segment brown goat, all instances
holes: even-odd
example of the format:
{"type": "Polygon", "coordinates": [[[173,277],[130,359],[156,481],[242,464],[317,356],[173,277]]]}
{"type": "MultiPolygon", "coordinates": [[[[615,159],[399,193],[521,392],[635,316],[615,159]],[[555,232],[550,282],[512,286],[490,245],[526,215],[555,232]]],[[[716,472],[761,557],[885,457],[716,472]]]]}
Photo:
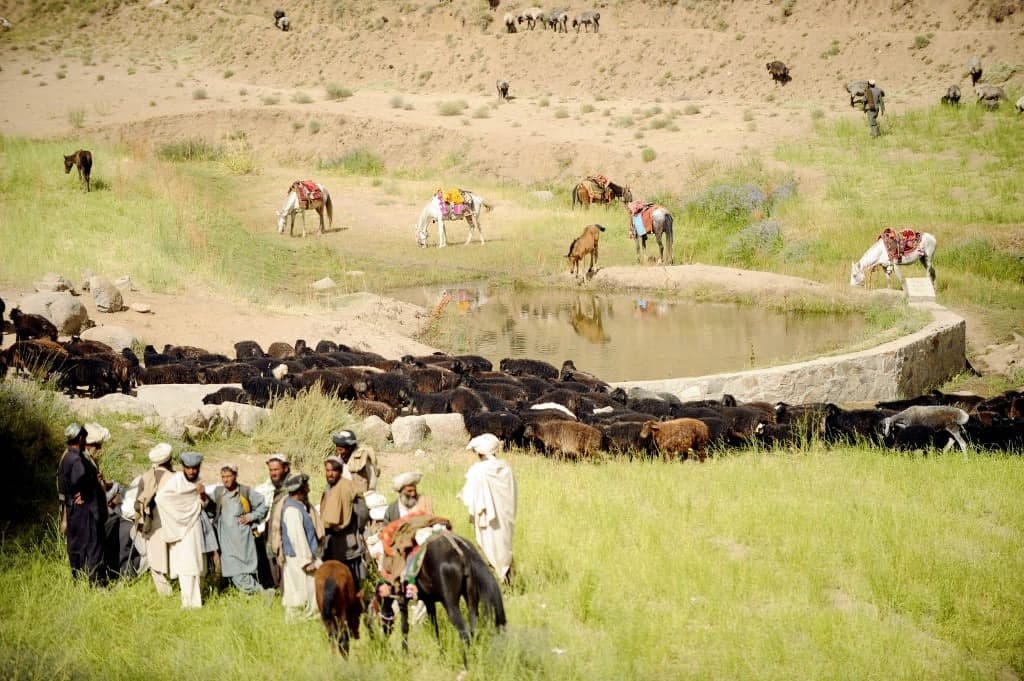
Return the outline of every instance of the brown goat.
{"type": "Polygon", "coordinates": [[[546,452],[571,458],[589,457],[599,452],[602,444],[602,432],[596,428],[588,425],[572,421],[554,420],[548,420],[527,424],[524,429],[524,438],[528,441],[532,439],[542,443],[546,452]]]}
{"type": "Polygon", "coordinates": [[[653,439],[655,445],[662,455],[673,458],[679,455],[687,456],[692,451],[701,462],[706,458],[705,447],[710,438],[710,433],[706,424],[699,419],[687,418],[680,418],[662,422],[651,420],[644,422],[640,435],[641,443],[653,439]]]}
{"type": "Polygon", "coordinates": [[[590,254],[590,265],[586,275],[591,275],[596,264],[598,256],[599,234],[606,229],[598,224],[591,224],[584,227],[583,232],[572,242],[567,256],[570,274],[578,276],[580,261],[585,255],[590,254]]]}

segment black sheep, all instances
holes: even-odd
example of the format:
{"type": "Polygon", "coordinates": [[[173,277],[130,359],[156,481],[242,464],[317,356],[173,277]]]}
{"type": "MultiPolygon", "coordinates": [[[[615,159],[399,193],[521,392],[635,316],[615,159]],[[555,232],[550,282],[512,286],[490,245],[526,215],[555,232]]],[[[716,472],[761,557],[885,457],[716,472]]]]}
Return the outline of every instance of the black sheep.
{"type": "Polygon", "coordinates": [[[17,340],[30,340],[46,338],[56,343],[58,336],[57,327],[46,318],[40,315],[23,313],[19,308],[13,308],[10,313],[10,318],[14,325],[17,340]]]}
{"type": "Polygon", "coordinates": [[[178,363],[176,364],[164,364],[146,367],[141,371],[140,382],[145,385],[154,384],[198,384],[197,368],[190,364],[178,363]]]}
{"type": "Polygon", "coordinates": [[[296,393],[296,389],[287,383],[272,378],[258,377],[244,380],[241,385],[250,398],[252,404],[258,406],[265,407],[273,400],[283,397],[293,397],[296,393]]]}
{"type": "Polygon", "coordinates": [[[844,410],[831,403],[827,405],[824,429],[824,439],[829,443],[844,442],[853,442],[859,439],[865,439],[876,444],[882,444],[882,420],[887,417],[892,416],[897,412],[887,409],[868,409],[844,410]]]}
{"type": "Polygon", "coordinates": [[[223,364],[216,364],[200,367],[197,371],[197,380],[201,384],[240,383],[246,380],[260,376],[259,370],[248,364],[241,362],[231,362],[223,364]]]}
{"type": "Polygon", "coordinates": [[[528,375],[552,381],[557,380],[560,372],[552,365],[546,362],[532,359],[524,359],[504,358],[499,363],[499,370],[515,376],[528,375]]]}
{"type": "Polygon", "coordinates": [[[362,398],[385,402],[398,411],[409,404],[414,391],[411,383],[408,378],[400,374],[384,373],[374,374],[368,377],[367,381],[368,387],[362,398]]]}
{"type": "Polygon", "coordinates": [[[506,443],[522,444],[522,439],[524,420],[517,414],[510,411],[489,411],[485,412],[470,412],[463,415],[466,428],[472,437],[486,433],[492,433],[506,443]]]}
{"type": "Polygon", "coordinates": [[[234,343],[234,347],[236,354],[236,359],[240,360],[265,357],[266,355],[259,343],[253,340],[245,340],[234,343]]]}
{"type": "Polygon", "coordinates": [[[219,405],[225,402],[232,402],[245,404],[248,403],[248,395],[244,389],[230,386],[225,386],[212,393],[205,396],[202,400],[203,404],[212,405],[219,405]]]}
{"type": "Polygon", "coordinates": [[[117,391],[120,386],[120,381],[115,377],[111,362],[105,358],[95,357],[73,357],[64,362],[60,370],[60,378],[57,382],[63,391],[71,395],[77,395],[81,386],[86,386],[86,392],[90,397],[97,398],[117,391]]]}

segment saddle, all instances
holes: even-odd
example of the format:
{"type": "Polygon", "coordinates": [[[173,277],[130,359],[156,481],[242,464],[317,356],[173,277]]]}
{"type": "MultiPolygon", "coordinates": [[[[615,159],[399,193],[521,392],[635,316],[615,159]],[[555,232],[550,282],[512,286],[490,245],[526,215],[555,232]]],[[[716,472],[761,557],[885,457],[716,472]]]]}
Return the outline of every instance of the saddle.
{"type": "Polygon", "coordinates": [[[661,206],[651,202],[633,201],[627,205],[631,218],[631,224],[630,237],[635,238],[653,232],[653,211],[661,206]]]}
{"type": "Polygon", "coordinates": [[[919,248],[921,241],[921,233],[910,229],[905,229],[898,232],[890,228],[886,228],[878,237],[883,242],[890,261],[900,264],[904,258],[919,248]]]}
{"type": "Polygon", "coordinates": [[[430,514],[419,512],[413,512],[390,523],[381,530],[381,540],[385,554],[382,568],[383,576],[391,582],[406,575],[411,568],[418,572],[419,562],[413,560],[419,546],[415,539],[417,532],[438,524],[451,528],[451,524],[448,519],[430,514]]]}
{"type": "Polygon", "coordinates": [[[295,192],[299,201],[301,209],[308,209],[310,203],[323,200],[323,193],[317,184],[308,180],[304,181],[296,181],[291,185],[291,190],[295,192]]]}
{"type": "Polygon", "coordinates": [[[585,177],[585,182],[589,185],[588,189],[595,198],[605,201],[610,200],[610,196],[609,179],[602,174],[598,174],[585,177]]]}

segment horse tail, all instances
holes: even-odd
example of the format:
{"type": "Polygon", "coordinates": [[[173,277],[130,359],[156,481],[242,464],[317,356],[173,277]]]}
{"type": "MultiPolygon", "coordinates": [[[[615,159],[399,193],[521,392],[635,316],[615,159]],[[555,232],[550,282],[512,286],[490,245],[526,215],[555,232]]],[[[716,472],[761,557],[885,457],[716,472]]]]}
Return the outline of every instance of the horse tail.
{"type": "Polygon", "coordinates": [[[666,245],[668,249],[668,257],[669,263],[673,263],[673,243],[674,239],[673,234],[673,215],[665,210],[665,215],[663,231],[666,236],[666,245]]]}
{"type": "Polygon", "coordinates": [[[503,628],[507,622],[501,591],[498,583],[494,575],[477,550],[467,541],[461,537],[457,537],[465,555],[470,578],[478,593],[480,602],[486,610],[493,612],[496,628],[503,628]]]}
{"type": "Polygon", "coordinates": [[[481,204],[482,208],[489,212],[493,210],[494,206],[488,203],[484,200],[481,200],[481,204]]]}
{"type": "MultiPolygon", "coordinates": [[[[573,189],[571,198],[572,200],[571,209],[574,210],[577,202],[580,185],[578,183],[573,189]]],[[[581,198],[579,202],[582,207],[582,202],[581,198]]]]}
{"type": "Polygon", "coordinates": [[[328,217],[330,227],[333,228],[333,203],[330,194],[324,189],[325,199],[325,206],[328,217]]]}

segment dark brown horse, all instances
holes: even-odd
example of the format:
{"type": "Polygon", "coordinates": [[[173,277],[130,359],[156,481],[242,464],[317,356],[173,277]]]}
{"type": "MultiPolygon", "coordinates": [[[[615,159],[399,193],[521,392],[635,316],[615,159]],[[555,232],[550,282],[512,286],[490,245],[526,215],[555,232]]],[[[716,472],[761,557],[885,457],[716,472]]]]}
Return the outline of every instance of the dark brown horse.
{"type": "Polygon", "coordinates": [[[91,151],[86,150],[78,150],[73,154],[64,156],[65,173],[69,173],[72,167],[76,167],[80,181],[84,181],[87,191],[91,191],[90,182],[91,170],[93,162],[91,151]]]}
{"type": "Polygon", "coordinates": [[[591,203],[611,203],[616,200],[621,200],[625,203],[632,201],[633,197],[629,187],[609,181],[604,187],[594,179],[588,178],[576,184],[572,191],[572,209],[578,203],[585,208],[589,208],[591,203]]]}
{"type": "MultiPolygon", "coordinates": [[[[507,624],[501,591],[496,579],[483,558],[470,542],[446,530],[434,536],[422,546],[421,566],[415,580],[417,597],[424,603],[437,637],[440,641],[436,610],[438,602],[445,608],[449,620],[458,631],[463,642],[463,666],[468,666],[466,651],[475,629],[481,604],[487,614],[492,616],[497,629],[507,624]],[[469,619],[468,628],[459,603],[463,598],[466,603],[469,619]]],[[[409,629],[407,592],[401,588],[399,599],[403,644],[405,648],[409,629]]]]}
{"type": "Polygon", "coordinates": [[[327,560],[318,568],[314,576],[318,609],[331,641],[336,643],[341,654],[347,657],[349,649],[349,637],[359,639],[359,622],[363,607],[356,589],[352,573],[347,566],[337,560],[327,560]]]}

